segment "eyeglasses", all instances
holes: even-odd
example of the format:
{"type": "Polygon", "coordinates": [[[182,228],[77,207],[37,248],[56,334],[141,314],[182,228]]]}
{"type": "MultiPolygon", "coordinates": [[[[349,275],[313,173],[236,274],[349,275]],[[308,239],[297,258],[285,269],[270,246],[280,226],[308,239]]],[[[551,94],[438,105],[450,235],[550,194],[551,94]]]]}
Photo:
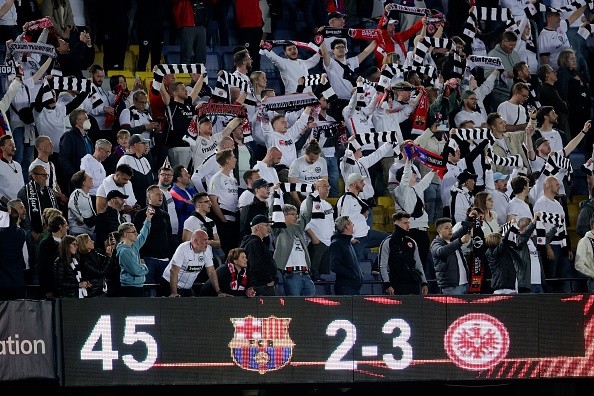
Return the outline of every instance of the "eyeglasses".
{"type": "Polygon", "coordinates": [[[33,173],[37,176],[41,176],[46,178],[49,177],[49,174],[47,174],[33,173]]]}
{"type": "Polygon", "coordinates": [[[132,230],[134,231],[128,231],[124,233],[129,234],[131,233],[134,234],[138,234],[138,231],[136,230],[132,230]]]}
{"type": "Polygon", "coordinates": [[[343,45],[337,45],[333,48],[336,49],[344,49],[347,48],[343,45]]]}
{"type": "Polygon", "coordinates": [[[173,174],[161,173],[158,175],[165,177],[173,177],[173,174]]]}

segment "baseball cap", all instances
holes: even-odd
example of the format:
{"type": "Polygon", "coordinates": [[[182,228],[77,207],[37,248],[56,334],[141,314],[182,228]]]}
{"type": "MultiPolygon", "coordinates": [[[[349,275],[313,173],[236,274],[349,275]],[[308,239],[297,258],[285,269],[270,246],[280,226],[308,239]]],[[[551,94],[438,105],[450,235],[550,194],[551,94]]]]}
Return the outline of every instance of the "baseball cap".
{"type": "Polygon", "coordinates": [[[346,185],[349,186],[354,183],[361,180],[364,180],[364,178],[361,174],[357,173],[352,173],[348,176],[346,185]]]}
{"type": "Polygon", "coordinates": [[[467,99],[470,96],[475,94],[475,92],[471,90],[465,90],[461,95],[461,100],[467,99]]]}
{"type": "Polygon", "coordinates": [[[118,190],[112,190],[107,194],[106,199],[107,201],[111,200],[113,198],[119,198],[126,199],[130,196],[124,194],[118,190]]]}
{"type": "Polygon", "coordinates": [[[254,217],[250,223],[250,226],[253,226],[264,223],[270,224],[274,223],[267,218],[269,217],[259,214],[254,217]]]}
{"type": "Polygon", "coordinates": [[[493,179],[495,182],[499,180],[507,180],[509,176],[509,175],[502,174],[501,172],[495,172],[493,176],[493,179]]]}
{"type": "Polygon", "coordinates": [[[273,183],[270,183],[268,182],[264,179],[257,179],[252,183],[252,187],[254,190],[260,188],[273,186],[273,183]]]}
{"type": "Polygon", "coordinates": [[[132,145],[138,143],[143,143],[147,144],[151,141],[150,140],[145,138],[140,134],[135,134],[131,136],[129,140],[129,145],[132,145]]]}
{"type": "Polygon", "coordinates": [[[328,20],[336,18],[344,18],[346,15],[340,12],[336,11],[335,11],[328,14],[328,20]]]}
{"type": "Polygon", "coordinates": [[[206,116],[201,117],[198,121],[198,124],[201,124],[207,122],[212,123],[212,121],[206,116]]]}
{"type": "Polygon", "coordinates": [[[536,140],[534,144],[534,148],[537,149],[543,143],[549,140],[543,137],[541,137],[537,139],[536,140]]]}

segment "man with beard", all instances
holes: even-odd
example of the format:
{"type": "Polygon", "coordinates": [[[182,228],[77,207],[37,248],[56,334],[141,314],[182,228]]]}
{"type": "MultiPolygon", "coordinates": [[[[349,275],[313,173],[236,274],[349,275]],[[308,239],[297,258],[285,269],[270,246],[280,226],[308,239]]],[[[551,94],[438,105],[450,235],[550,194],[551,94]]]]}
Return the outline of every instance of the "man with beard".
{"type": "Polygon", "coordinates": [[[387,237],[380,246],[379,260],[380,266],[380,271],[385,287],[385,293],[389,295],[418,294],[428,295],[428,286],[419,254],[419,250],[415,241],[408,234],[410,226],[410,214],[403,211],[397,211],[392,217],[394,224],[394,230],[391,236],[387,237]]]}
{"type": "MultiPolygon", "coordinates": [[[[262,49],[260,52],[268,58],[276,66],[280,73],[281,78],[285,87],[285,94],[291,94],[297,92],[297,82],[300,77],[307,76],[309,75],[309,69],[315,67],[319,62],[321,57],[317,52],[309,58],[304,60],[299,59],[299,52],[297,46],[291,41],[287,41],[282,46],[285,54],[285,58],[283,58],[278,55],[271,49],[262,49]]],[[[312,91],[310,87],[307,87],[308,91],[312,91]]]]}
{"type": "Polygon", "coordinates": [[[169,214],[172,231],[172,237],[173,245],[176,246],[181,242],[181,236],[179,233],[179,223],[175,206],[175,202],[169,190],[171,188],[173,179],[173,172],[167,159],[158,172],[158,185],[163,193],[163,202],[162,209],[169,214]]]}
{"type": "Polygon", "coordinates": [[[96,64],[89,69],[92,86],[92,93],[83,103],[83,107],[88,114],[94,117],[97,122],[99,131],[92,131],[91,139],[94,142],[101,137],[109,140],[115,145],[115,133],[111,131],[111,126],[107,120],[109,116],[116,116],[113,104],[113,98],[110,93],[102,88],[105,76],[105,70],[100,66],[96,64]]]}
{"type": "Polygon", "coordinates": [[[154,176],[149,161],[146,156],[148,153],[150,140],[145,138],[140,134],[135,134],[130,137],[129,142],[129,147],[128,152],[119,159],[117,166],[124,164],[129,165],[134,171],[131,181],[133,190],[140,206],[145,206],[146,202],[144,197],[147,188],[154,183],[154,176]]]}
{"type": "Polygon", "coordinates": [[[107,205],[103,213],[99,213],[97,216],[96,230],[96,238],[97,246],[101,251],[105,251],[105,243],[108,239],[110,233],[117,232],[119,226],[127,221],[124,216],[123,210],[125,201],[128,197],[128,196],[117,190],[112,190],[105,197],[107,205]]]}
{"type": "Polygon", "coordinates": [[[483,102],[486,96],[493,90],[494,84],[499,75],[499,71],[495,70],[480,86],[474,90],[467,90],[463,92],[461,96],[462,104],[462,108],[454,117],[454,121],[457,127],[460,127],[463,122],[468,121],[473,121],[475,126],[480,127],[487,127],[487,115],[483,102]]]}
{"type": "Polygon", "coordinates": [[[116,168],[116,172],[106,177],[98,188],[97,191],[96,205],[97,213],[101,213],[105,211],[107,204],[107,194],[113,190],[118,190],[124,195],[126,195],[123,211],[124,214],[128,215],[132,212],[140,208],[138,204],[130,181],[135,171],[128,164],[122,164],[116,168]]]}
{"type": "Polygon", "coordinates": [[[194,114],[194,108],[193,103],[198,96],[202,88],[204,78],[201,76],[188,96],[185,85],[181,82],[173,82],[167,92],[165,84],[161,84],[160,93],[166,108],[166,113],[168,121],[168,130],[166,133],[165,144],[169,149],[168,153],[172,166],[182,165],[188,166],[191,154],[189,144],[182,139],[187,133],[189,126],[194,114]]]}

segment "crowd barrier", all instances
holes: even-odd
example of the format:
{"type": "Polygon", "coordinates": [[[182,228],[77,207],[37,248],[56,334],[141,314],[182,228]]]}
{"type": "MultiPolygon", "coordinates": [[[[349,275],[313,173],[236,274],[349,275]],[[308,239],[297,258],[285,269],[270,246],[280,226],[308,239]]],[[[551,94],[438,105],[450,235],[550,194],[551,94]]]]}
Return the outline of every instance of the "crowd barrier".
{"type": "Polygon", "coordinates": [[[397,296],[317,297],[213,298],[132,298],[60,299],[53,301],[24,300],[0,302],[0,381],[27,380],[53,380],[61,387],[148,385],[182,385],[322,383],[337,384],[407,381],[492,381],[517,379],[564,378],[594,378],[594,294],[543,294],[538,295],[397,296]]]}

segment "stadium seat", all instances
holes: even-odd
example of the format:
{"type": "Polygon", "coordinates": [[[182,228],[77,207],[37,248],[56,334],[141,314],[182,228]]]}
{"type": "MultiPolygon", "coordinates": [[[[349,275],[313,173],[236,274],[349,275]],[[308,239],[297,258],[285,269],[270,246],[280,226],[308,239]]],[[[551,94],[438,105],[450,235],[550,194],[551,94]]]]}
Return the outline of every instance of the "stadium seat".
{"type": "Polygon", "coordinates": [[[96,51],[93,63],[99,65],[103,66],[104,54],[102,51],[96,51]]]}
{"type": "Polygon", "coordinates": [[[392,207],[394,206],[394,200],[392,196],[379,196],[377,200],[377,203],[385,208],[392,207]]]}
{"type": "Polygon", "coordinates": [[[334,209],[335,207],[336,209],[336,204],[338,200],[338,198],[333,198],[329,197],[325,199],[327,200],[326,201],[332,205],[334,209]]]}
{"type": "Polygon", "coordinates": [[[132,51],[126,51],[125,55],[124,66],[124,70],[128,70],[128,71],[132,72],[136,69],[137,57],[132,51]]]}
{"type": "Polygon", "coordinates": [[[139,45],[137,44],[130,44],[128,50],[131,52],[136,56],[138,56],[139,52],[139,45]]]}
{"type": "Polygon", "coordinates": [[[209,78],[215,77],[219,70],[220,70],[224,67],[222,67],[222,62],[221,57],[218,53],[214,52],[207,52],[206,57],[206,68],[209,75],[209,78]]]}
{"type": "Polygon", "coordinates": [[[133,78],[136,76],[135,75],[132,71],[128,70],[109,70],[107,73],[107,77],[110,77],[116,75],[122,75],[127,78],[133,78]]]}

